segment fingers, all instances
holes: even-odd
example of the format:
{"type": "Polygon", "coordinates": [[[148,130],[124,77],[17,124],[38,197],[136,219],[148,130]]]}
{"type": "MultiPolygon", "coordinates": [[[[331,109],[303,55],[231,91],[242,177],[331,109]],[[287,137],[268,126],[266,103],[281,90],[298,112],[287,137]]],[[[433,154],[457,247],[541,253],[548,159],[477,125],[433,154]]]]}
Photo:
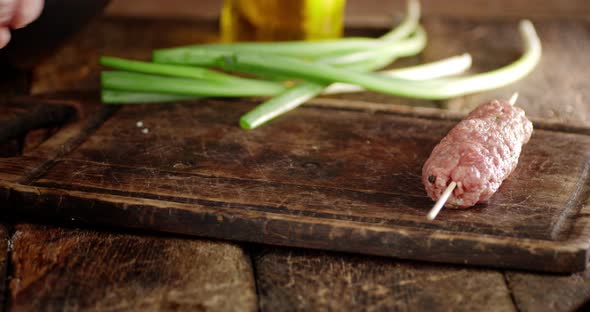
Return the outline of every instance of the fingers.
{"type": "Polygon", "coordinates": [[[3,27],[0,26],[0,49],[7,45],[11,37],[10,31],[7,28],[3,27]]]}
{"type": "Polygon", "coordinates": [[[15,7],[14,16],[10,22],[10,26],[15,29],[21,28],[29,24],[35,20],[41,14],[44,3],[44,0],[19,0],[15,7]]]}
{"type": "Polygon", "coordinates": [[[15,12],[16,6],[16,0],[0,0],[0,27],[4,26],[8,26],[11,22],[13,18],[15,12]]]}
{"type": "Polygon", "coordinates": [[[16,29],[21,28],[31,23],[41,14],[45,0],[0,0],[0,49],[7,45],[11,37],[10,29],[16,29]]]}

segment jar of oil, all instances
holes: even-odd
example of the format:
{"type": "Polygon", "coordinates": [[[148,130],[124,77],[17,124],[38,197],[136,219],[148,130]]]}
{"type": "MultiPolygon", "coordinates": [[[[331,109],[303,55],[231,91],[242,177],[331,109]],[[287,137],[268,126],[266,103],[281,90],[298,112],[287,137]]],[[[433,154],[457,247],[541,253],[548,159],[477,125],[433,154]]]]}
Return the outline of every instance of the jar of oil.
{"type": "Polygon", "coordinates": [[[272,41],[295,40],[311,40],[339,38],[342,34],[345,0],[224,0],[221,16],[221,29],[222,41],[226,42],[239,41],[272,41]]]}

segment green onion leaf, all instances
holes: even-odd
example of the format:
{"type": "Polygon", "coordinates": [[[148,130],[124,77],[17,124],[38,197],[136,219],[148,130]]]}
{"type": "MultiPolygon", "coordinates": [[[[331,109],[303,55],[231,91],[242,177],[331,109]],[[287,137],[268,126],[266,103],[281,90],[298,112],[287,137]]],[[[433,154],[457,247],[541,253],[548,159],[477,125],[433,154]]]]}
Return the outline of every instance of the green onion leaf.
{"type": "Polygon", "coordinates": [[[103,89],[101,91],[101,99],[102,103],[107,104],[123,104],[146,103],[156,103],[180,101],[197,99],[201,98],[197,96],[170,94],[155,93],[137,92],[103,89]]]}
{"type": "Polygon", "coordinates": [[[232,97],[265,96],[274,95],[284,90],[283,86],[279,84],[260,85],[258,86],[222,83],[214,81],[199,80],[150,75],[138,73],[119,71],[106,71],[101,73],[101,79],[102,87],[106,89],[125,91],[129,91],[151,93],[159,93],[196,96],[211,97],[232,97]]]}
{"type": "Polygon", "coordinates": [[[541,54],[541,47],[539,39],[532,24],[529,20],[520,23],[520,30],[525,43],[525,51],[521,57],[513,63],[498,69],[488,72],[474,75],[467,77],[432,80],[419,82],[382,76],[374,73],[365,73],[314,62],[307,62],[287,57],[238,54],[218,60],[218,66],[226,70],[242,72],[273,71],[277,74],[284,75],[314,82],[321,82],[325,83],[340,82],[357,85],[372,91],[401,96],[426,99],[439,100],[500,87],[518,80],[527,75],[538,64],[541,54]]]}
{"type": "MultiPolygon", "coordinates": [[[[409,80],[416,80],[418,81],[427,80],[450,76],[463,73],[471,67],[472,59],[470,55],[466,53],[465,54],[429,63],[409,67],[383,71],[379,72],[378,73],[384,76],[409,80]]],[[[356,85],[338,83],[334,83],[322,92],[322,94],[330,94],[349,93],[365,91],[367,90],[356,85]]]]}

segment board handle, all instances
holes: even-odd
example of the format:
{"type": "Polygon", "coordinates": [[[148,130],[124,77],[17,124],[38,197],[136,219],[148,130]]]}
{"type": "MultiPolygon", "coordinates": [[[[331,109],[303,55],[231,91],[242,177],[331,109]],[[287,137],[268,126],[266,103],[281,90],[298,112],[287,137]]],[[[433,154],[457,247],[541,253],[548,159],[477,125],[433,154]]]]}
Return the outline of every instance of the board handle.
{"type": "Polygon", "coordinates": [[[25,97],[6,98],[0,102],[1,106],[19,109],[15,116],[9,116],[5,118],[0,118],[0,149],[4,151],[0,156],[7,157],[21,155],[28,142],[35,142],[40,143],[50,137],[54,129],[59,128],[68,123],[76,119],[78,115],[76,108],[69,103],[61,101],[49,100],[42,100],[25,97]]]}

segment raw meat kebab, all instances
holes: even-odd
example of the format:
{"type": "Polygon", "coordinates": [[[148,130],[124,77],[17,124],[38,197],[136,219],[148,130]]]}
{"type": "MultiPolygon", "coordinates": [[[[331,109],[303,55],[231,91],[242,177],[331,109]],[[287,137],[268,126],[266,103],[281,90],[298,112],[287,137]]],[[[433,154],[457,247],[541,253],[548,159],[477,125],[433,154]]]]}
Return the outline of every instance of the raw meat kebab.
{"type": "Polygon", "coordinates": [[[498,189],[503,181],[513,172],[517,165],[522,146],[528,142],[533,130],[532,122],[527,119],[523,110],[505,101],[494,100],[479,106],[453,128],[433,150],[422,171],[422,181],[425,186],[428,196],[435,201],[439,199],[450,183],[454,181],[456,185],[449,197],[445,206],[451,208],[467,208],[479,203],[487,201],[498,189]]]}

